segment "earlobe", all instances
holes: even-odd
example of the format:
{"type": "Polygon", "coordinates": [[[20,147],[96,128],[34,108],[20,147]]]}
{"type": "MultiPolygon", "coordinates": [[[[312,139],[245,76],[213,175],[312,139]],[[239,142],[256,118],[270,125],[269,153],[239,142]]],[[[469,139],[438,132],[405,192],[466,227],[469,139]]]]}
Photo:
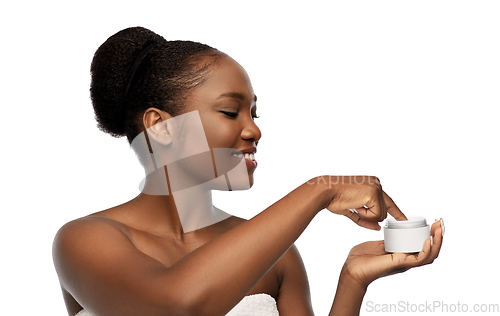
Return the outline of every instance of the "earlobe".
{"type": "Polygon", "coordinates": [[[170,128],[170,124],[167,124],[167,120],[173,117],[167,113],[156,108],[150,108],[145,111],[143,118],[143,123],[147,131],[149,139],[153,139],[158,143],[166,146],[172,144],[172,137],[170,128]]]}
{"type": "Polygon", "coordinates": [[[167,121],[162,121],[148,128],[148,136],[153,139],[158,143],[166,146],[171,144],[172,142],[172,138],[168,128],[167,121]]]}

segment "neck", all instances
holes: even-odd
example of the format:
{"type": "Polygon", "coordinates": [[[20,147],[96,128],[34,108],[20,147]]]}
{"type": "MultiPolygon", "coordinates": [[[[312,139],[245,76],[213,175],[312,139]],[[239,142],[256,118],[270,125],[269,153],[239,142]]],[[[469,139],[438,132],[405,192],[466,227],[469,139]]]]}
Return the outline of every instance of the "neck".
{"type": "Polygon", "coordinates": [[[212,195],[209,183],[203,183],[203,184],[179,191],[173,192],[173,196],[178,214],[184,233],[187,233],[219,222],[229,217],[230,215],[214,207],[212,203],[212,195]]]}
{"type": "Polygon", "coordinates": [[[161,168],[146,176],[143,186],[141,182],[141,193],[137,199],[147,208],[148,212],[153,212],[158,215],[150,217],[158,222],[154,223],[164,226],[168,224],[166,229],[180,236],[187,233],[206,227],[221,221],[231,216],[213,206],[211,188],[220,186],[219,182],[226,182],[223,176],[204,183],[184,189],[172,192],[172,187],[168,173],[165,168],[161,168]]]}

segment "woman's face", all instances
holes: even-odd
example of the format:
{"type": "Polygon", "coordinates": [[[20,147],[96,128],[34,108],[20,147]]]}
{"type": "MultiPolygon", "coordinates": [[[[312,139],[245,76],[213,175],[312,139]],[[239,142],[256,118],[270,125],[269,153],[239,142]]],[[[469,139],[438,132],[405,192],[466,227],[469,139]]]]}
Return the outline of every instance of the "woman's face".
{"type": "MultiPolygon", "coordinates": [[[[189,94],[187,112],[198,110],[210,149],[223,148],[230,148],[224,158],[228,160],[235,159],[235,155],[243,153],[251,186],[253,182],[253,173],[257,165],[255,158],[256,148],[262,133],[253,120],[257,115],[256,98],[249,78],[245,70],[233,59],[223,56],[211,71],[205,83],[200,87],[195,89],[189,94]]],[[[229,162],[233,167],[235,162],[229,162]]]]}

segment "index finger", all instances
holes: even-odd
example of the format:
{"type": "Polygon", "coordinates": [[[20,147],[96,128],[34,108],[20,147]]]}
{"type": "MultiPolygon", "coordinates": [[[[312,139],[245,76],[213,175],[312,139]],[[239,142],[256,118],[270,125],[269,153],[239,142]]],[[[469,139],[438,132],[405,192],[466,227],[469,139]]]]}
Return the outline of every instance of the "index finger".
{"type": "Polygon", "coordinates": [[[398,221],[408,220],[407,219],[407,218],[398,207],[390,197],[383,191],[383,194],[386,206],[387,213],[389,213],[392,217],[398,221]]]}

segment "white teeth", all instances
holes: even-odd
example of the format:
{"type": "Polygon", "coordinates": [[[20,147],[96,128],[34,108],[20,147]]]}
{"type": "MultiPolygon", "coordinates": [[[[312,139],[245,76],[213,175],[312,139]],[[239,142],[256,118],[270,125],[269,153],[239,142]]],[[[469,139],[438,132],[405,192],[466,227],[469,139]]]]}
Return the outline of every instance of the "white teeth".
{"type": "Polygon", "coordinates": [[[244,158],[248,159],[252,161],[255,161],[255,156],[252,152],[251,154],[246,153],[244,154],[232,154],[234,157],[239,158],[244,158]]]}

